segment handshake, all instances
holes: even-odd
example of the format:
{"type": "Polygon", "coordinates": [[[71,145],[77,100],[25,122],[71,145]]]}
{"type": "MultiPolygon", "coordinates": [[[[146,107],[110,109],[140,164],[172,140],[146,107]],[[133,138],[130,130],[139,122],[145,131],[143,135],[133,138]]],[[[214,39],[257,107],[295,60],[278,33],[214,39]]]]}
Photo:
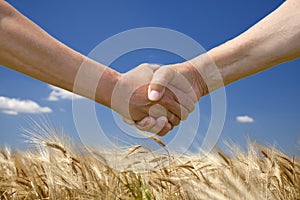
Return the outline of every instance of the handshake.
{"type": "Polygon", "coordinates": [[[87,69],[79,72],[86,57],[56,40],[6,2],[0,0],[0,18],[1,22],[0,31],[0,65],[8,67],[37,79],[89,98],[113,109],[123,116],[125,122],[135,125],[141,130],[150,132],[163,136],[181,121],[186,119],[193,110],[200,97],[205,95],[214,90],[246,77],[270,68],[283,62],[287,62],[300,57],[300,19],[300,0],[291,0],[285,2],[278,8],[248,30],[223,44],[208,51],[207,56],[202,54],[186,62],[161,67],[157,65],[143,64],[125,74],[121,74],[101,64],[90,60],[87,69]],[[79,84],[75,84],[78,74],[84,74],[79,84]],[[89,87],[93,81],[98,83],[96,88],[89,87]]]}
{"type": "Polygon", "coordinates": [[[187,119],[188,115],[193,111],[200,97],[208,93],[207,87],[198,70],[190,62],[184,62],[184,63],[162,66],[151,64],[142,64],[130,71],[124,74],[120,74],[117,82],[114,87],[111,97],[111,104],[108,106],[123,116],[123,119],[127,124],[134,125],[140,130],[154,133],[160,136],[164,136],[165,135],[183,120],[187,119]]]}
{"type": "Polygon", "coordinates": [[[193,110],[200,97],[208,93],[207,85],[203,78],[201,70],[203,71],[206,79],[211,79],[207,74],[207,67],[210,68],[207,62],[203,62],[202,55],[198,56],[200,61],[194,66],[191,61],[161,67],[157,65],[143,64],[132,70],[124,74],[120,74],[112,69],[92,60],[68,47],[51,36],[19,12],[5,1],[0,1],[0,18],[2,25],[0,28],[0,65],[4,66],[42,81],[91,99],[114,110],[123,116],[124,121],[135,126],[141,130],[151,132],[163,136],[181,121],[186,119],[193,110]]]}

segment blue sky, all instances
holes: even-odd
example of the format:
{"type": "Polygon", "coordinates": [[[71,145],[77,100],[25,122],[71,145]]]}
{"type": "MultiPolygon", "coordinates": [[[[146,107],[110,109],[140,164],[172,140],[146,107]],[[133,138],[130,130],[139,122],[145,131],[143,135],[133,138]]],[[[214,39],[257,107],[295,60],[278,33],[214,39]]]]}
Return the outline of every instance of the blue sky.
{"type": "MultiPolygon", "coordinates": [[[[216,0],[196,1],[69,1],[37,1],[29,0],[25,1],[8,1],[21,12],[40,26],[53,36],[72,48],[86,55],[101,42],[116,34],[130,29],[144,27],[161,27],[175,30],[187,35],[195,40],[208,50],[238,35],[261,19],[281,4],[283,0],[220,1],[216,0]]],[[[220,140],[229,140],[245,147],[247,137],[259,143],[271,145],[276,144],[278,148],[292,155],[299,154],[300,128],[299,78],[300,72],[300,59],[289,63],[286,63],[256,75],[234,83],[226,87],[227,101],[227,112],[225,125],[220,140]],[[250,123],[241,123],[236,120],[237,116],[249,116],[254,120],[250,123]]],[[[62,127],[73,137],[77,137],[72,114],[72,104],[64,92],[53,92],[53,88],[46,84],[3,67],[0,67],[0,96],[7,101],[13,101],[17,104],[24,103],[38,113],[32,113],[25,109],[17,111],[0,110],[0,145],[6,144],[15,147],[24,147],[21,128],[30,128],[29,118],[37,119],[45,118],[57,127],[62,127]],[[52,91],[51,98],[57,101],[49,101],[49,96],[52,91]]],[[[166,64],[179,62],[183,59],[171,53],[151,49],[147,49],[129,53],[119,58],[110,66],[120,72],[125,72],[141,63],[146,62],[166,64]]],[[[199,104],[204,130],[207,125],[210,113],[210,98],[205,96],[199,104]]],[[[110,116],[102,120],[106,131],[118,133],[118,129],[110,116]]],[[[97,112],[99,116],[109,115],[110,111],[102,106],[97,104],[97,112]]]]}

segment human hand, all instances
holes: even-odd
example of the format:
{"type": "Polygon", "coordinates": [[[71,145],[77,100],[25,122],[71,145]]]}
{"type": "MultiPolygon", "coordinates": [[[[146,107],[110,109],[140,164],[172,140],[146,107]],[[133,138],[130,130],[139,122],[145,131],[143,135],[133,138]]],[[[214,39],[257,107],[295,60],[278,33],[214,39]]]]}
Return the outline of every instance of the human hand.
{"type": "MultiPolygon", "coordinates": [[[[208,89],[201,76],[197,69],[190,63],[186,62],[184,63],[169,65],[161,67],[155,71],[152,79],[150,84],[148,88],[148,96],[149,100],[154,101],[159,101],[164,95],[166,90],[169,89],[173,92],[180,103],[184,105],[187,109],[189,113],[193,111],[196,103],[197,103],[201,96],[203,96],[208,93],[208,89]]],[[[139,122],[136,122],[136,126],[138,126],[141,130],[146,120],[151,121],[148,117],[139,122]]],[[[186,118],[182,118],[183,120],[186,118]]]]}
{"type": "MultiPolygon", "coordinates": [[[[155,71],[160,68],[158,65],[142,64],[136,68],[122,75],[115,87],[112,95],[111,106],[114,110],[123,116],[125,122],[131,123],[139,121],[138,128],[142,130],[154,133],[158,135],[164,135],[173,128],[171,127],[178,125],[181,120],[186,118],[188,114],[189,110],[179,103],[179,100],[171,89],[167,88],[164,91],[164,96],[155,102],[149,100],[147,96],[148,92],[148,87],[155,71]]],[[[176,92],[181,92],[174,88],[172,89],[176,92]]]]}
{"type": "Polygon", "coordinates": [[[161,99],[165,93],[166,88],[171,88],[171,90],[177,89],[177,97],[184,95],[193,101],[186,102],[188,101],[183,102],[191,113],[194,109],[195,105],[199,100],[200,98],[208,93],[208,89],[207,86],[202,78],[200,73],[197,69],[192,63],[188,62],[173,64],[164,66],[155,71],[154,75],[148,88],[148,96],[149,100],[153,101],[157,101],[161,99]]]}

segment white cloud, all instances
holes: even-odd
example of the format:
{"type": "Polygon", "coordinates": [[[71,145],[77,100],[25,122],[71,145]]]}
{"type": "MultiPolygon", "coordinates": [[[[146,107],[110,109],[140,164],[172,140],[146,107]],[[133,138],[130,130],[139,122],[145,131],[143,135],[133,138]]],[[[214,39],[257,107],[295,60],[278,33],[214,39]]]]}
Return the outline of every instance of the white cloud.
{"type": "Polygon", "coordinates": [[[2,113],[10,115],[18,115],[18,112],[11,110],[3,110],[2,113]]]}
{"type": "Polygon", "coordinates": [[[21,100],[13,98],[3,97],[5,96],[0,96],[0,111],[5,114],[12,115],[17,115],[20,113],[36,114],[43,113],[48,113],[52,112],[51,108],[47,107],[42,107],[37,103],[31,100],[21,100]]]}
{"type": "Polygon", "coordinates": [[[79,99],[84,98],[80,96],[68,91],[51,85],[49,85],[50,89],[52,90],[47,99],[49,101],[53,101],[66,100],[79,99]]]}
{"type": "Polygon", "coordinates": [[[242,116],[238,116],[236,117],[236,121],[240,123],[253,123],[254,121],[255,120],[251,117],[246,115],[242,116]]]}

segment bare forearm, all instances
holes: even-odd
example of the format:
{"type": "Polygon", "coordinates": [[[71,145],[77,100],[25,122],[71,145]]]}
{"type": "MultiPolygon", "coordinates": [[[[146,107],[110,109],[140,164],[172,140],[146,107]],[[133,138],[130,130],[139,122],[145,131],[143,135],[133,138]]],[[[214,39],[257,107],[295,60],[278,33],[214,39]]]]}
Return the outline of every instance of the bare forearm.
{"type": "MultiPolygon", "coordinates": [[[[235,81],[262,71],[286,61],[290,61],[299,57],[300,53],[300,1],[296,0],[288,0],[277,9],[241,35],[229,41],[222,45],[211,50],[207,53],[208,57],[213,60],[221,73],[225,85],[229,84],[235,81]]],[[[200,61],[204,59],[200,57],[191,61],[201,68],[205,68],[200,61]]]]}
{"type": "Polygon", "coordinates": [[[70,91],[73,91],[74,83],[79,68],[83,62],[88,63],[86,66],[89,72],[88,76],[98,76],[103,73],[105,81],[102,81],[98,88],[102,92],[93,97],[88,90],[88,86],[80,85],[81,88],[74,91],[83,96],[90,98],[96,98],[96,101],[105,105],[109,106],[110,99],[107,98],[110,92],[108,89],[103,90],[108,85],[114,85],[118,78],[119,74],[116,72],[96,62],[87,59],[86,57],[63,44],[52,37],[38,26],[17,11],[7,3],[3,1],[0,1],[0,65],[6,66],[12,69],[48,83],[52,84],[70,91]]]}

